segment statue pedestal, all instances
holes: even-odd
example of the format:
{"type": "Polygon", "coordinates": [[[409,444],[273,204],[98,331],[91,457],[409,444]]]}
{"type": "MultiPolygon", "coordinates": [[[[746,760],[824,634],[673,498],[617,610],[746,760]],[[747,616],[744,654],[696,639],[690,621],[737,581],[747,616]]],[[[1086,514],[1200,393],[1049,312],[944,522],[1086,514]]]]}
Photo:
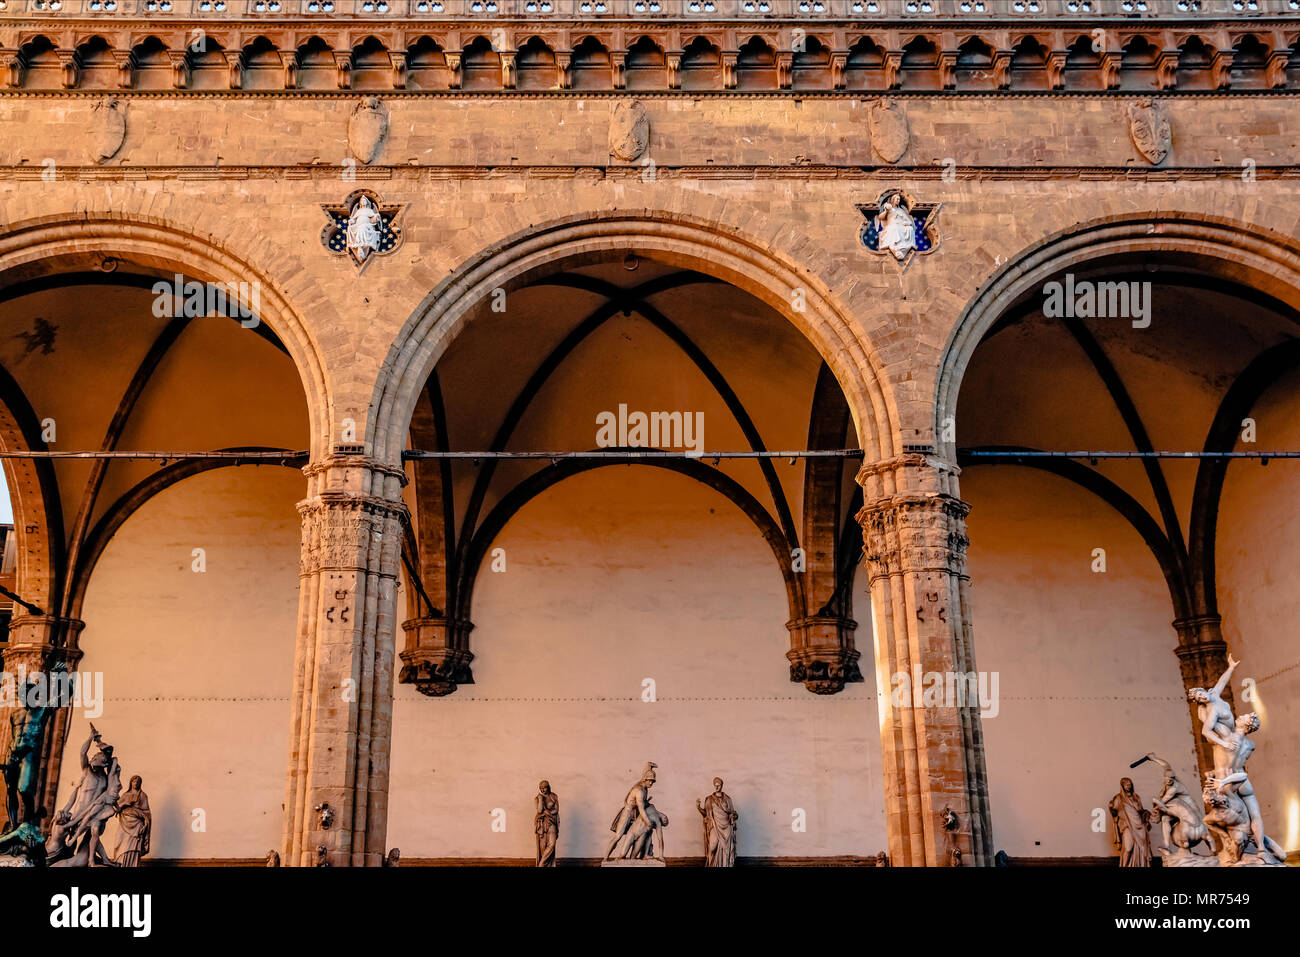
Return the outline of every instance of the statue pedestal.
{"type": "Polygon", "coordinates": [[[624,859],[620,860],[603,860],[601,866],[604,867],[666,867],[666,863],[662,860],[656,859],[624,859]]]}

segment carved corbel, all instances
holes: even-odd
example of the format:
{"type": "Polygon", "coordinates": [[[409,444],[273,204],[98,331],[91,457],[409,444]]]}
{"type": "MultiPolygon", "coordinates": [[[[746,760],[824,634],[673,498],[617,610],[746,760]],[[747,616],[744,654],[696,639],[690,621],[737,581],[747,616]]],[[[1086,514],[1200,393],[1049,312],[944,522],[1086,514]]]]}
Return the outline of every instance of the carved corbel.
{"type": "Polygon", "coordinates": [[[515,67],[516,59],[516,53],[513,51],[505,51],[500,54],[501,77],[503,88],[508,89],[513,89],[516,85],[516,71],[515,67]]]}
{"type": "Polygon", "coordinates": [[[1063,89],[1065,82],[1065,68],[1068,56],[1067,52],[1053,52],[1047,57],[1046,68],[1049,88],[1055,90],[1063,89]]]}
{"type": "Polygon", "coordinates": [[[1223,51],[1217,51],[1212,57],[1210,66],[1211,78],[1212,89],[1227,89],[1230,85],[1230,57],[1223,51]]]}
{"type": "Polygon", "coordinates": [[[995,53],[993,67],[994,80],[997,89],[1004,90],[1009,88],[1011,84],[1011,64],[1014,54],[1010,51],[995,53]]]}
{"type": "Polygon", "coordinates": [[[1174,51],[1166,51],[1160,55],[1157,61],[1156,78],[1158,87],[1163,90],[1171,89],[1176,86],[1177,76],[1178,53],[1174,51]]]}
{"type": "Polygon", "coordinates": [[[449,89],[460,89],[462,81],[462,54],[459,52],[446,52],[444,56],[449,73],[449,78],[448,83],[449,89]]]}
{"type": "Polygon", "coordinates": [[[790,89],[792,86],[792,75],[793,53],[791,52],[777,54],[777,63],[778,83],[779,89],[790,89]]]}
{"type": "Polygon", "coordinates": [[[0,59],[5,69],[5,86],[9,88],[17,88],[21,86],[22,76],[22,57],[17,49],[0,49],[0,59]]]}
{"type": "Polygon", "coordinates": [[[1286,72],[1291,53],[1287,50],[1276,50],[1269,57],[1266,63],[1266,75],[1265,82],[1266,88],[1273,89],[1284,87],[1287,82],[1286,72]]]}
{"type": "Polygon", "coordinates": [[[1102,54],[1100,67],[1103,89],[1118,89],[1120,84],[1120,70],[1122,59],[1122,54],[1113,52],[1102,54]]]}
{"type": "Polygon", "coordinates": [[[817,615],[792,620],[786,623],[791,635],[791,649],[786,655],[790,668],[790,681],[804,684],[809,691],[820,695],[834,694],[843,690],[845,684],[864,681],[859,664],[860,653],[854,647],[854,632],[858,623],[850,619],[832,615],[817,615]]]}
{"type": "Polygon", "coordinates": [[[351,89],[351,81],[352,57],[351,51],[332,51],[336,68],[336,84],[339,89],[351,89]]]}
{"type": "Polygon", "coordinates": [[[613,88],[620,90],[625,88],[626,80],[626,53],[619,51],[612,51],[610,57],[613,88]]]}
{"type": "MultiPolygon", "coordinates": [[[[77,86],[79,68],[75,51],[60,50],[56,51],[62,70],[62,84],[65,89],[73,89],[77,86]]],[[[122,69],[121,56],[127,57],[126,82],[122,83],[119,76],[119,86],[128,87],[130,82],[129,60],[130,52],[114,51],[115,56],[118,60],[119,69],[122,69]]]]}
{"type": "Polygon", "coordinates": [[[189,70],[187,51],[183,50],[179,51],[169,50],[168,55],[172,69],[172,78],[173,86],[178,89],[183,89],[187,87],[189,70]]]}
{"type": "Polygon", "coordinates": [[[224,51],[224,57],[226,61],[228,70],[228,84],[231,89],[242,89],[243,59],[242,51],[235,51],[224,51]]]}
{"type": "Polygon", "coordinates": [[[297,55],[295,51],[280,51],[279,54],[284,72],[284,89],[296,89],[298,66],[297,55]]]}
{"type": "Polygon", "coordinates": [[[903,55],[901,51],[887,52],[884,59],[884,75],[886,89],[898,89],[901,84],[901,64],[903,55]]]}
{"type": "Polygon", "coordinates": [[[559,89],[564,90],[570,89],[572,80],[571,71],[571,53],[564,52],[562,53],[556,53],[556,61],[558,73],[558,81],[559,89]]]}
{"type": "Polygon", "coordinates": [[[939,58],[939,70],[942,89],[955,89],[956,85],[957,52],[943,52],[939,58]]]}
{"type": "Polygon", "coordinates": [[[723,83],[724,89],[735,89],[737,81],[736,68],[738,53],[734,52],[727,52],[722,54],[723,66],[723,83]]]}
{"type": "Polygon", "coordinates": [[[835,89],[844,89],[846,84],[845,71],[847,63],[847,54],[835,54],[831,56],[830,62],[832,79],[832,87],[835,89]]]}
{"type": "Polygon", "coordinates": [[[405,52],[390,52],[390,59],[392,67],[393,85],[395,89],[401,89],[405,88],[407,63],[405,52]]]}
{"type": "Polygon", "coordinates": [[[398,683],[414,685],[421,694],[437,697],[452,694],[459,685],[475,683],[470,665],[474,657],[469,648],[469,634],[473,627],[471,622],[443,617],[414,619],[403,622],[402,627],[406,634],[405,645],[399,656],[403,664],[398,675],[398,683]]]}
{"type": "Polygon", "coordinates": [[[671,52],[666,55],[667,75],[668,88],[673,90],[680,89],[681,78],[680,71],[682,52],[671,52]]]}
{"type": "Polygon", "coordinates": [[[122,89],[130,89],[132,85],[134,65],[134,58],[132,52],[128,50],[113,50],[113,56],[118,72],[118,86],[122,89]]]}

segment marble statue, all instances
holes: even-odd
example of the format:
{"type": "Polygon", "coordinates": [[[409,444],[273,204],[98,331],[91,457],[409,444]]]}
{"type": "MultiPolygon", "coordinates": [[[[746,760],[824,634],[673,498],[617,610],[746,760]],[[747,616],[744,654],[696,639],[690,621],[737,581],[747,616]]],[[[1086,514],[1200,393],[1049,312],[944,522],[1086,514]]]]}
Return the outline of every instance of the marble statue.
{"type": "MultiPolygon", "coordinates": [[[[1260,728],[1259,716],[1252,712],[1236,718],[1233,732],[1224,739],[1226,747],[1223,754],[1227,762],[1222,766],[1217,765],[1213,772],[1207,776],[1206,801],[1209,806],[1211,796],[1222,795],[1226,806],[1235,812],[1238,804],[1248,824],[1247,840],[1241,841],[1239,851],[1246,851],[1252,843],[1254,851],[1249,851],[1260,858],[1259,863],[1282,863],[1287,855],[1279,844],[1264,833],[1259,803],[1244,767],[1256,746],[1246,737],[1260,728]]],[[[1243,855],[1239,852],[1233,859],[1233,863],[1240,861],[1243,855]]],[[[1217,748],[1214,756],[1220,757],[1217,748]]]]}
{"type": "Polygon", "coordinates": [[[267,853],[266,867],[280,867],[280,856],[277,850],[272,849],[267,853]]]}
{"type": "Polygon", "coordinates": [[[903,201],[902,194],[894,193],[885,203],[878,213],[876,222],[879,232],[878,249],[890,251],[900,262],[916,247],[915,230],[915,222],[903,201]]]}
{"type": "Polygon", "coordinates": [[[142,779],[140,775],[132,775],[128,788],[121,796],[117,803],[119,834],[114,856],[115,863],[122,867],[137,867],[142,857],[149,853],[152,823],[152,818],[147,794],[142,789],[142,779]]]}
{"type": "Polygon", "coordinates": [[[1120,853],[1120,867],[1147,867],[1151,865],[1151,847],[1147,829],[1149,825],[1149,812],[1143,806],[1141,799],[1136,793],[1131,778],[1121,778],[1120,790],[1110,801],[1109,808],[1112,821],[1112,842],[1120,853]]]}
{"type": "Polygon", "coordinates": [[[1188,700],[1196,704],[1198,718],[1202,723],[1202,735],[1213,747],[1215,767],[1227,766],[1231,749],[1226,741],[1234,732],[1235,724],[1231,707],[1221,696],[1239,662],[1228,654],[1228,667],[1212,689],[1196,687],[1189,689],[1187,693],[1188,700]]]}
{"type": "Polygon", "coordinates": [[[353,252],[359,262],[364,260],[370,253],[379,251],[382,216],[368,196],[362,195],[349,216],[346,237],[347,248],[353,252]]]}
{"type": "Polygon", "coordinates": [[[736,859],[736,824],[738,817],[731,799],[723,790],[723,779],[715,777],[713,781],[714,791],[701,801],[697,800],[697,809],[703,817],[705,845],[705,867],[734,867],[736,859]]]}
{"type": "Polygon", "coordinates": [[[559,819],[559,806],[558,797],[551,790],[548,781],[544,780],[539,783],[539,791],[536,797],[535,831],[537,846],[536,867],[556,867],[556,851],[558,839],[559,819]]]}
{"type": "Polygon", "coordinates": [[[1162,842],[1160,848],[1163,866],[1180,866],[1190,858],[1200,858],[1191,849],[1207,839],[1208,833],[1201,804],[1176,775],[1171,765],[1157,756],[1149,753],[1133,765],[1148,761],[1160,766],[1164,771],[1159,798],[1153,801],[1152,811],[1158,818],[1161,830],[1162,842]]]}
{"type": "Polygon", "coordinates": [[[67,804],[56,815],[48,852],[48,861],[51,866],[77,866],[112,865],[99,839],[106,824],[117,812],[117,803],[121,790],[121,768],[111,745],[104,744],[100,734],[91,724],[89,734],[80,751],[81,778],[73,788],[67,804]],[[91,744],[96,745],[95,754],[90,754],[91,744]]]}
{"type": "Polygon", "coordinates": [[[400,858],[401,856],[399,848],[392,848],[383,862],[382,866],[395,868],[400,866],[400,858]]]}
{"type": "Polygon", "coordinates": [[[664,842],[663,831],[668,825],[668,819],[651,804],[649,791],[656,780],[655,763],[648,762],[640,779],[628,792],[624,802],[610,827],[614,835],[605,856],[605,861],[634,860],[664,861],[664,842]]]}

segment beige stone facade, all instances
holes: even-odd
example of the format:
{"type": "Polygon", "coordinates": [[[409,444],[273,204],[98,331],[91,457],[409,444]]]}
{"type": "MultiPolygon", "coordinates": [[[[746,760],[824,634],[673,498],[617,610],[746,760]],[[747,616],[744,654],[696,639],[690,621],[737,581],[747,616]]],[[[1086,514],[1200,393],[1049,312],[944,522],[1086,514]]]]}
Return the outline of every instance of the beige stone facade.
{"type": "MultiPolygon", "coordinates": [[[[974,673],[984,622],[972,590],[959,447],[1130,448],[1143,443],[1098,411],[1099,428],[1068,435],[1040,423],[1034,443],[999,434],[968,442],[957,400],[979,349],[1059,275],[1189,277],[1283,318],[1300,309],[1300,166],[1293,19],[1123,22],[1103,19],[1100,51],[1077,46],[1091,27],[892,22],[880,29],[838,13],[812,25],[825,58],[788,55],[798,11],[767,24],[591,21],[436,24],[297,18],[168,21],[0,11],[9,82],[0,93],[0,282],[9,303],[4,333],[20,336],[58,283],[149,286],[157,278],[257,284],[260,320],[291,363],[302,397],[291,399],[281,355],[267,403],[304,406],[258,439],[246,428],[209,429],[210,408],[178,427],[130,432],[129,372],[116,388],[87,385],[83,409],[67,397],[69,382],[17,362],[0,432],[3,450],[277,448],[305,471],[299,589],[280,853],[294,866],[315,863],[321,844],[332,865],[379,865],[387,849],[394,697],[404,644],[484,650],[442,599],[452,546],[429,527],[449,486],[422,489],[437,467],[402,456],[447,436],[420,424],[431,378],[502,291],[508,303],[558,275],[616,276],[629,256],[663,271],[695,271],[744,294],[749,315],[785,319],[834,375],[852,423],[825,447],[861,448],[859,519],[867,546],[856,649],[877,692],[885,832],[891,861],[911,865],[990,864],[998,845],[980,708],[891,704],[889,676],[912,671],[974,673]],[[862,211],[892,189],[931,207],[934,250],[901,263],[864,247],[862,211]],[[330,213],[359,188],[375,194],[401,234],[400,243],[359,265],[322,241],[330,213]],[[609,149],[614,107],[635,97],[650,122],[644,155],[621,161],[609,149]],[[1154,164],[1136,144],[1130,117],[1151,98],[1173,134],[1167,155],[1154,164]],[[369,163],[357,159],[349,123],[366,95],[388,124],[369,163]],[[30,427],[46,416],[35,395],[65,396],[67,429],[55,443],[35,442],[30,427]],[[898,130],[872,126],[882,100],[903,120],[905,149],[893,163],[880,159],[898,130]],[[183,52],[196,24],[221,56],[183,52]],[[506,54],[473,39],[503,29],[506,54]],[[421,611],[412,570],[435,598],[421,611]],[[336,824],[322,829],[316,807],[334,807],[336,824]],[[959,829],[944,831],[944,808],[957,812],[959,829]]],[[[67,463],[18,458],[4,461],[14,503],[18,561],[13,590],[43,613],[14,615],[3,660],[38,667],[61,655],[92,669],[97,624],[81,610],[98,559],[129,515],[162,490],[147,463],[67,463]]],[[[1154,516],[1187,590],[1156,640],[1178,652],[1185,687],[1212,684],[1226,659],[1211,557],[1197,552],[1195,508],[1136,470],[1111,477],[1154,516]]],[[[839,583],[832,566],[828,585],[790,583],[792,648],[842,677],[854,630],[828,608],[839,583]]],[[[148,330],[114,305],[118,340],[149,379],[148,330]]],[[[508,366],[534,362],[527,338],[474,343],[508,366]]],[[[1204,427],[1233,376],[1257,357],[1244,354],[1236,367],[1206,374],[1204,427]]],[[[44,794],[54,802],[70,718],[54,726],[44,794]]],[[[814,541],[811,483],[802,490],[804,538],[778,537],[773,549],[814,541]]],[[[1207,439],[1200,424],[1153,445],[1198,451],[1207,439]]],[[[1181,421],[1148,386],[1132,386],[1153,417],[1181,421]]],[[[226,369],[245,400],[260,387],[239,359],[226,369]]],[[[779,448],[804,449],[810,402],[800,398],[803,422],[779,448]]],[[[849,513],[836,477],[830,542],[849,513]]],[[[1182,361],[1166,338],[1133,347],[1182,361]]],[[[451,442],[451,450],[486,451],[491,428],[475,443],[451,442]]],[[[1300,736],[1275,722],[1279,751],[1300,736]]],[[[762,495],[763,479],[736,472],[738,482],[762,495]]],[[[1294,565],[1260,558],[1276,575],[1294,575],[1294,565]]],[[[1176,710],[1184,686],[1164,684],[1176,710]]]]}

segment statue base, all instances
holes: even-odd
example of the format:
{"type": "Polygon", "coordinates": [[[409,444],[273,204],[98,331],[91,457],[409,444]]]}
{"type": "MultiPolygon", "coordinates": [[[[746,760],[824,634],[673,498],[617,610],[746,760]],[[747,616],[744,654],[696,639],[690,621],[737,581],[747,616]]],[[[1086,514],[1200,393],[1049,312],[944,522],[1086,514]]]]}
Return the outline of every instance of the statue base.
{"type": "Polygon", "coordinates": [[[631,859],[609,860],[608,859],[601,862],[601,867],[666,867],[665,861],[658,859],[631,859]]]}

